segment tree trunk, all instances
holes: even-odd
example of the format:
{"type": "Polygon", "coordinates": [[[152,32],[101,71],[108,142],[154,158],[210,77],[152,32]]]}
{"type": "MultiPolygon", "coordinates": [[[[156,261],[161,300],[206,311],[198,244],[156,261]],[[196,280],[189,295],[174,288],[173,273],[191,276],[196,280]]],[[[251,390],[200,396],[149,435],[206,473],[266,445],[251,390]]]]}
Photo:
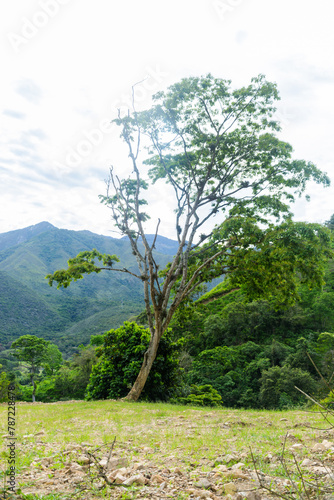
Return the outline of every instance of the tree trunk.
{"type": "Polygon", "coordinates": [[[128,394],[124,399],[128,401],[137,401],[144,387],[148,377],[157,354],[159,343],[160,337],[156,330],[153,337],[151,340],[148,348],[144,355],[144,360],[137,378],[128,394]]]}
{"type": "Polygon", "coordinates": [[[31,378],[32,386],[33,384],[32,400],[33,404],[35,401],[35,397],[36,387],[35,382],[33,376],[31,378]]]}

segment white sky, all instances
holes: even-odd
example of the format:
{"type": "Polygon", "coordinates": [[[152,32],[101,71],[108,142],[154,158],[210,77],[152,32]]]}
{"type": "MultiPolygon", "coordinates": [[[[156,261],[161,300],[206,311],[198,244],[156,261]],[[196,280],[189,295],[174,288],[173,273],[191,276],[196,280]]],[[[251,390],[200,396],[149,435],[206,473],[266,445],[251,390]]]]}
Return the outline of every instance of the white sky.
{"type": "MultiPolygon", "coordinates": [[[[314,162],[334,180],[333,150],[334,88],[334,57],[333,0],[170,0],[166,2],[155,0],[15,0],[0,3],[1,62],[0,95],[0,233],[24,227],[46,220],[58,227],[70,229],[87,229],[97,233],[114,236],[109,210],[99,203],[98,194],[105,194],[104,182],[111,163],[121,173],[127,171],[128,159],[115,126],[105,127],[115,116],[118,108],[128,107],[132,84],[147,78],[137,88],[136,100],[141,108],[150,107],[150,95],[185,77],[212,73],[215,77],[230,79],[236,87],[248,84],[253,76],[264,73],[268,80],[277,82],[281,97],[278,114],[283,127],[281,137],[292,144],[295,150],[294,157],[314,162]]],[[[334,187],[324,189],[310,184],[311,202],[298,201],[294,206],[295,219],[319,222],[327,220],[334,211],[334,187]]],[[[167,192],[152,194],[152,224],[147,230],[153,232],[157,216],[162,218],[161,233],[174,239],[172,207],[167,192]]]]}

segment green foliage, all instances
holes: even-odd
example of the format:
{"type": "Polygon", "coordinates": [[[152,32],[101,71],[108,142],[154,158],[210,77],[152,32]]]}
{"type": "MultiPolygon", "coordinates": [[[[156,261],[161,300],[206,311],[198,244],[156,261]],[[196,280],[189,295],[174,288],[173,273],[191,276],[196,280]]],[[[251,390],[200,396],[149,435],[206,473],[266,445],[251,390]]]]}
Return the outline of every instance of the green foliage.
{"type": "MultiPolygon", "coordinates": [[[[98,348],[99,362],[93,366],[89,384],[87,388],[87,399],[100,399],[124,397],[136,379],[141,366],[144,354],[149,344],[150,338],[149,330],[133,322],[125,322],[123,326],[115,330],[111,330],[104,335],[104,345],[98,348]]],[[[178,360],[176,355],[179,345],[171,340],[169,332],[162,338],[159,348],[158,354],[155,360],[142,395],[143,398],[154,401],[167,399],[175,389],[178,381],[178,360]]]]}
{"type": "Polygon", "coordinates": [[[59,370],[59,369],[62,364],[63,360],[62,355],[58,348],[55,344],[49,344],[47,347],[45,355],[45,360],[43,364],[44,366],[45,373],[48,375],[52,375],[59,370]]]}
{"type": "Polygon", "coordinates": [[[260,346],[252,342],[233,347],[219,346],[209,350],[202,351],[193,361],[192,365],[185,378],[187,384],[209,384],[221,395],[225,406],[232,407],[254,407],[258,406],[259,379],[261,375],[261,371],[270,365],[270,360],[263,357],[260,346]]]}
{"type": "Polygon", "coordinates": [[[207,385],[196,386],[198,385],[191,385],[189,394],[185,397],[179,397],[170,401],[177,404],[181,404],[197,406],[212,406],[210,407],[219,406],[223,405],[222,399],[219,393],[210,385],[206,384],[207,385]]]}
{"type": "Polygon", "coordinates": [[[3,371],[0,375],[0,401],[1,403],[7,401],[8,399],[8,387],[11,383],[11,381],[8,377],[7,373],[3,371]]]}
{"type": "Polygon", "coordinates": [[[50,274],[45,277],[51,287],[54,281],[58,282],[57,288],[63,287],[67,288],[72,281],[76,281],[83,278],[83,274],[98,273],[103,269],[95,265],[95,258],[102,262],[102,266],[106,266],[106,268],[112,268],[114,262],[120,262],[116,255],[102,254],[95,249],[91,251],[85,251],[81,252],[74,258],[68,259],[68,268],[56,271],[54,274],[50,274]]]}
{"type": "Polygon", "coordinates": [[[273,304],[276,308],[293,305],[299,298],[298,292],[300,283],[305,283],[310,288],[320,288],[324,283],[324,277],[326,265],[329,259],[333,257],[330,230],[318,224],[293,222],[289,220],[279,225],[270,224],[266,227],[260,227],[259,222],[264,223],[259,217],[250,217],[245,213],[237,211],[215,229],[209,241],[199,250],[194,250],[191,254],[189,261],[188,276],[195,275],[198,283],[211,280],[224,272],[228,277],[228,283],[230,290],[241,289],[248,300],[264,299],[273,304]],[[209,261],[209,265],[203,264],[209,261]]]}
{"type": "Polygon", "coordinates": [[[33,335],[23,335],[12,343],[13,355],[21,361],[28,362],[31,366],[31,372],[34,373],[38,367],[40,367],[47,359],[48,345],[49,347],[50,342],[44,339],[37,337],[33,335]]]}
{"type": "Polygon", "coordinates": [[[283,409],[287,406],[291,406],[299,404],[305,404],[305,397],[295,388],[296,386],[307,394],[312,395],[316,391],[318,387],[316,382],[309,373],[298,368],[292,368],[288,365],[284,365],[283,367],[277,366],[272,367],[262,373],[260,393],[260,400],[263,406],[268,409],[275,408],[283,409]]]}

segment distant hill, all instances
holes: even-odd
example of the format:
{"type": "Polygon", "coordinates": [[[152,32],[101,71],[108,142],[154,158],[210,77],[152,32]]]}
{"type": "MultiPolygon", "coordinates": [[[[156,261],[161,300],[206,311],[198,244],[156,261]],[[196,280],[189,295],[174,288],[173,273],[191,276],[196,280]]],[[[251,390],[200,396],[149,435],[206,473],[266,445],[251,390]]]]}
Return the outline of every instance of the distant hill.
{"type": "MultiPolygon", "coordinates": [[[[127,239],[119,239],[95,234],[89,231],[78,231],[59,229],[47,222],[42,222],[33,226],[0,234],[0,343],[4,349],[16,338],[25,334],[33,334],[54,341],[68,356],[80,344],[89,342],[90,336],[118,326],[130,317],[143,311],[143,294],[141,282],[130,275],[114,272],[106,272],[88,276],[64,290],[49,286],[45,279],[46,275],[67,266],[67,260],[81,251],[96,248],[101,252],[115,254],[121,259],[121,265],[137,271],[136,262],[127,239]]],[[[156,244],[156,258],[161,266],[167,265],[177,250],[177,242],[158,236],[156,244]]],[[[153,241],[154,235],[148,235],[149,241],[153,241]]]]}

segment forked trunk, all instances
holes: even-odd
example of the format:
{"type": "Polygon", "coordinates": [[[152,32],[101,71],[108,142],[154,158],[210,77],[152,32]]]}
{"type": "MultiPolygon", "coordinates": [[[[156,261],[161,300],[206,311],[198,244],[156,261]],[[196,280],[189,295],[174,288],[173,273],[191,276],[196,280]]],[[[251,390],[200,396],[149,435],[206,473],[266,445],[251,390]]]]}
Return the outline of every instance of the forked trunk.
{"type": "Polygon", "coordinates": [[[159,343],[160,338],[156,330],[153,337],[151,340],[148,348],[144,355],[144,360],[136,380],[127,396],[123,399],[129,401],[137,401],[140,396],[143,389],[145,385],[155,359],[157,354],[159,343]]]}

